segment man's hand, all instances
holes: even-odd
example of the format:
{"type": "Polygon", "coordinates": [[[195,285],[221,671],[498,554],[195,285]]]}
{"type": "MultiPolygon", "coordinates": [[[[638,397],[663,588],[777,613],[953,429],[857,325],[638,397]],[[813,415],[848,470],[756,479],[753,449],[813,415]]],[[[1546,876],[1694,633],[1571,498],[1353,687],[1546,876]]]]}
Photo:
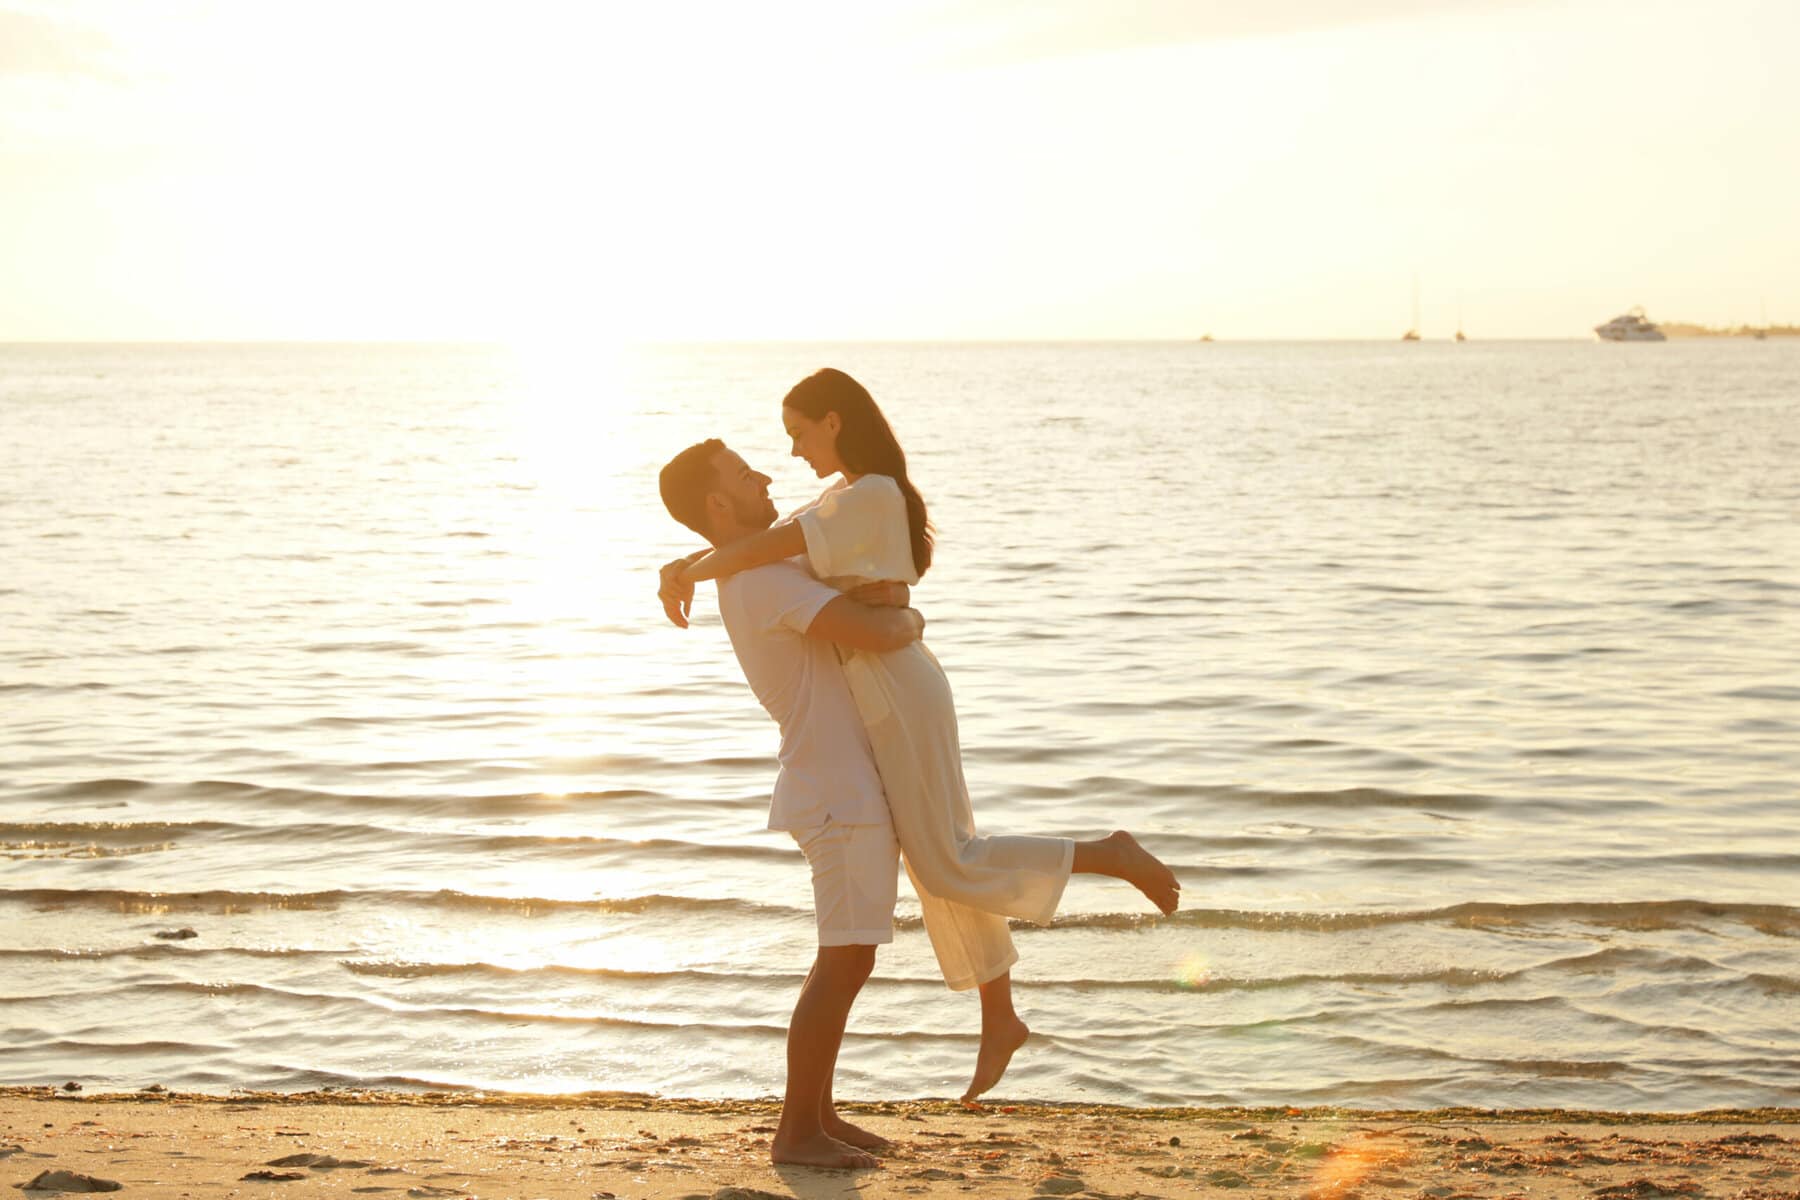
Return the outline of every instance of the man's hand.
{"type": "Polygon", "coordinates": [[[853,600],[847,595],[840,595],[829,602],[816,614],[805,632],[807,637],[831,642],[847,649],[886,653],[901,649],[921,638],[925,624],[924,616],[912,608],[868,607],[853,600]]]}
{"type": "Polygon", "coordinates": [[[857,586],[844,594],[859,603],[872,607],[889,607],[904,608],[910,605],[910,587],[904,583],[896,581],[880,581],[857,586]]]}
{"type": "Polygon", "coordinates": [[[666,564],[660,569],[658,598],[668,618],[676,627],[686,629],[689,625],[689,614],[695,591],[693,584],[681,581],[681,572],[688,562],[688,558],[681,558],[666,564]]]}

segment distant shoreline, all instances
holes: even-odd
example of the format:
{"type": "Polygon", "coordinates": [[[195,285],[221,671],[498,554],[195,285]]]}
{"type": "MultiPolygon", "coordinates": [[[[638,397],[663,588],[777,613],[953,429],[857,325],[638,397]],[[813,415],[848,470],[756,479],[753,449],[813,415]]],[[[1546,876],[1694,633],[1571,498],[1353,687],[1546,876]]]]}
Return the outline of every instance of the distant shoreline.
{"type": "MultiPolygon", "coordinates": [[[[1236,345],[1391,345],[1398,340],[1382,334],[1351,337],[1260,336],[1215,338],[1210,342],[1180,336],[1068,338],[867,338],[738,340],[630,339],[607,345],[653,349],[679,349],[691,347],[905,347],[1117,346],[1236,345]]],[[[167,350],[346,349],[521,349],[520,344],[497,339],[207,339],[185,340],[97,339],[50,340],[0,338],[0,350],[17,351],[121,349],[167,350]]],[[[1658,323],[1668,338],[1755,338],[1759,327],[1718,328],[1681,323],[1658,323]]],[[[1596,339],[1591,332],[1548,335],[1469,336],[1468,341],[1490,344],[1552,344],[1593,343],[1596,339]]],[[[1800,325],[1767,326],[1766,335],[1772,338],[1800,337],[1800,325]]],[[[1452,343],[1450,334],[1422,337],[1424,343],[1452,343]]]]}
{"type": "Polygon", "coordinates": [[[1800,337],[1800,325],[1776,325],[1764,327],[1740,326],[1721,328],[1678,322],[1665,322],[1658,325],[1665,335],[1671,338],[1754,338],[1760,334],[1770,337],[1800,337]]]}

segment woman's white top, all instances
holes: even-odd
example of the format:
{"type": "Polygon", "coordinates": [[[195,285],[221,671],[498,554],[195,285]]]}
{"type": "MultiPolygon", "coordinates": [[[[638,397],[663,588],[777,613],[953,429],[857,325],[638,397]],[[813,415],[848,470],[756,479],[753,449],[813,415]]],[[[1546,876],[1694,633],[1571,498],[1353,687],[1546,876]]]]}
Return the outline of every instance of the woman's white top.
{"type": "Polygon", "coordinates": [[[896,581],[912,585],[920,579],[913,560],[909,525],[904,498],[894,478],[870,473],[849,484],[840,480],[796,516],[804,535],[808,562],[818,579],[840,590],[865,582],[896,581]]]}

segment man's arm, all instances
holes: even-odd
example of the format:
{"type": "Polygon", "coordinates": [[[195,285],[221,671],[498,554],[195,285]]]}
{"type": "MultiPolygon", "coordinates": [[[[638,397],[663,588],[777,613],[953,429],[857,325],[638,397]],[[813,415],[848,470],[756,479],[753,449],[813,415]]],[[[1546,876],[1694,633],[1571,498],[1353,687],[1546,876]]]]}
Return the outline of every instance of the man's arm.
{"type": "Polygon", "coordinates": [[[839,596],[823,606],[813,618],[806,631],[807,637],[831,642],[850,649],[884,653],[902,648],[921,638],[925,623],[923,615],[911,608],[873,608],[860,604],[846,596],[839,596]]]}
{"type": "Polygon", "coordinates": [[[904,608],[910,606],[910,586],[900,581],[878,581],[849,588],[844,594],[862,604],[873,607],[893,607],[904,608]]]}

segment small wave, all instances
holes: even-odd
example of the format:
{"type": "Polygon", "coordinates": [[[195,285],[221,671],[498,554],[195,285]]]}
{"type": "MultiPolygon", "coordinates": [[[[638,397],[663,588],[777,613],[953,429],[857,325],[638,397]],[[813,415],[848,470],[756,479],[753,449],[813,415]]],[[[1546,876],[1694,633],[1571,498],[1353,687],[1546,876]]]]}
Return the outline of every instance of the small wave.
{"type": "Polygon", "coordinates": [[[431,652],[431,648],[421,643],[401,640],[319,642],[297,647],[300,651],[311,654],[339,654],[390,653],[408,656],[417,656],[431,652]]]}
{"type": "Polygon", "coordinates": [[[231,957],[294,959],[313,957],[341,958],[354,950],[240,947],[193,947],[184,942],[156,942],[122,947],[79,949],[49,948],[0,949],[0,959],[16,959],[61,962],[95,961],[115,959],[207,959],[231,957]]]}
{"type": "Polygon", "coordinates": [[[1403,585],[1371,583],[1364,582],[1353,585],[1355,590],[1394,595],[1433,595],[1438,594],[1438,589],[1422,588],[1403,585]]]}
{"type": "MultiPolygon", "coordinates": [[[[107,798],[150,793],[152,797],[221,799],[241,805],[248,811],[319,808],[401,812],[415,816],[495,816],[570,811],[607,802],[678,799],[665,792],[631,787],[559,793],[535,792],[456,795],[351,793],[271,786],[226,779],[163,784],[143,780],[108,778],[51,786],[29,794],[33,800],[65,800],[107,798]]],[[[1253,808],[1406,809],[1445,813],[1483,812],[1502,806],[1509,812],[1530,807],[1560,808],[1559,801],[1465,793],[1417,792],[1376,787],[1310,791],[1288,791],[1226,786],[1195,786],[1097,774],[1049,789],[1015,788],[1014,795],[1109,795],[1151,800],[1237,804],[1253,808]]],[[[739,797],[678,797],[683,809],[704,807],[737,812],[767,804],[766,791],[739,797]]],[[[681,765],[714,770],[770,765],[767,759],[717,755],[681,765]]],[[[409,771],[449,763],[369,763],[365,769],[409,771]]],[[[602,767],[575,760],[556,764],[570,772],[597,771],[602,767]]],[[[1029,759],[1046,751],[1036,748],[1002,752],[1029,759]]],[[[644,759],[644,765],[666,771],[669,763],[644,759]]],[[[1337,744],[1313,741],[1306,744],[1323,748],[1337,744]]],[[[1070,756],[1091,753],[1077,747],[1070,756]]]]}
{"type": "MultiPolygon", "coordinates": [[[[477,1023],[530,1024],[709,1034],[745,1034],[786,1039],[786,1026],[743,1023],[728,1024],[702,1021],[658,1021],[593,1012],[548,1012],[479,1007],[404,1004],[381,996],[307,992],[264,984],[174,980],[123,984],[114,987],[82,990],[81,996],[173,995],[246,997],[280,1001],[312,1010],[344,1009],[377,1011],[385,1016],[457,1019],[477,1023]]],[[[927,1040],[935,1035],[902,1031],[879,1032],[861,1031],[861,1040],[927,1040]]],[[[125,1048],[162,1047],[173,1043],[140,1043],[125,1048]]],[[[58,999],[53,996],[26,998],[35,1001],[58,999]]]]}
{"type": "MultiPolygon", "coordinates": [[[[1482,812],[1493,808],[1500,803],[1499,798],[1467,793],[1420,793],[1368,787],[1359,787],[1328,791],[1267,791],[1255,789],[1220,789],[1241,802],[1263,807],[1363,808],[1377,807],[1459,812],[1482,812]]],[[[1516,801],[1508,800],[1505,805],[1510,809],[1516,806],[1516,801]]]]}
{"type": "MultiPolygon", "coordinates": [[[[558,965],[511,967],[481,962],[415,962],[380,960],[344,960],[339,965],[354,975],[397,979],[473,977],[523,982],[562,977],[571,981],[606,980],[643,984],[704,984],[710,986],[752,986],[784,990],[801,982],[805,976],[792,972],[715,971],[692,969],[661,971],[558,965]]],[[[1176,979],[1033,978],[1018,985],[1034,994],[1057,990],[1161,993],[1284,990],[1324,985],[1442,985],[1454,987],[1471,987],[1509,980],[1527,971],[1447,968],[1420,972],[1364,972],[1304,974],[1266,978],[1176,979]]],[[[866,985],[874,991],[917,986],[931,989],[934,994],[943,988],[941,977],[878,974],[866,985]]]]}
{"type": "Polygon", "coordinates": [[[1630,1072],[1634,1069],[1630,1063],[1610,1059],[1590,1060],[1547,1059],[1473,1058],[1465,1060],[1498,1070],[1540,1076],[1588,1078],[1606,1079],[1630,1072]]]}
{"type": "Polygon", "coordinates": [[[64,1051],[82,1054],[95,1054],[102,1060],[112,1056],[125,1057],[166,1053],[180,1053],[186,1055],[201,1053],[226,1054],[232,1049],[226,1046],[180,1041],[154,1040],[134,1042],[105,1042],[66,1038],[52,1040],[32,1040],[27,1044],[31,1052],[64,1051]]]}
{"type": "Polygon", "coordinates": [[[131,853],[172,848],[189,835],[247,840],[269,845],[372,842],[387,847],[404,844],[411,851],[430,849],[445,854],[490,853],[524,853],[540,859],[608,854],[648,855],[682,862],[729,860],[785,863],[799,856],[799,850],[783,843],[768,844],[744,842],[709,843],[670,838],[631,839],[589,835],[536,836],[517,834],[462,833],[440,829],[398,829],[384,825],[299,822],[252,824],[206,820],[187,822],[143,822],[105,821],[0,823],[0,851],[48,846],[80,849],[92,842],[129,848],[112,853],[131,853]]]}
{"type": "MultiPolygon", "coordinates": [[[[1772,936],[1800,937],[1800,907],[1673,900],[1633,902],[1542,902],[1530,903],[1468,902],[1431,909],[1322,912],[1187,908],[1169,916],[1135,913],[1086,913],[1057,917],[1050,929],[1140,929],[1163,925],[1185,928],[1231,928],[1273,932],[1300,931],[1333,932],[1415,924],[1454,924],[1476,929],[1572,923],[1636,930],[1665,929],[1722,921],[1738,922],[1772,936]]],[[[400,905],[484,911],[527,916],[556,912],[698,913],[755,918],[810,919],[810,910],[731,898],[703,898],[658,893],[631,897],[562,898],[476,894],[447,889],[431,891],[336,889],[308,892],[210,890],[157,892],[114,889],[0,888],[0,902],[28,903],[43,908],[86,906],[142,913],[212,910],[229,912],[245,909],[333,909],[351,904],[400,905]]],[[[896,928],[922,929],[920,916],[897,917],[896,928]]],[[[1035,928],[1021,921],[1014,927],[1035,928]]]]}
{"type": "MultiPolygon", "coordinates": [[[[1471,793],[1416,792],[1375,787],[1357,787],[1334,790],[1285,791],[1233,786],[1168,784],[1113,776],[1087,776],[1047,791],[1051,795],[1121,796],[1151,800],[1205,802],[1210,805],[1225,803],[1254,808],[1314,808],[1337,809],[1397,808],[1441,812],[1481,812],[1502,806],[1509,811],[1530,807],[1560,807],[1556,802],[1519,797],[1500,797],[1471,793]]],[[[1335,743],[1314,741],[1313,746],[1329,746],[1335,743]]]]}
{"type": "MultiPolygon", "coordinates": [[[[1454,924],[1473,928],[1547,925],[1564,922],[1641,930],[1678,927],[1717,921],[1733,921],[1774,936],[1800,936],[1800,908],[1775,905],[1716,903],[1694,900],[1632,902],[1546,902],[1528,903],[1468,902],[1431,909],[1348,912],[1267,911],[1227,909],[1182,909],[1171,915],[1103,913],[1077,914],[1055,918],[1052,928],[1137,929],[1166,925],[1187,928],[1231,928],[1278,932],[1293,931],[1334,932],[1413,924],[1454,924]]],[[[900,928],[922,928],[919,917],[899,919],[900,928]]],[[[1031,929],[1027,923],[1014,922],[1014,927],[1031,929]]]]}
{"type": "MultiPolygon", "coordinates": [[[[242,804],[246,811],[259,811],[314,808],[393,811],[418,816],[491,816],[550,812],[563,813],[597,803],[645,799],[674,799],[665,793],[633,787],[561,793],[536,792],[477,795],[389,795],[331,792],[299,788],[274,787],[229,780],[204,780],[178,784],[159,784],[135,779],[103,779],[48,787],[30,795],[32,799],[51,800],[91,799],[150,793],[150,797],[221,799],[242,804]]],[[[683,809],[707,807],[734,811],[767,803],[767,794],[736,799],[680,797],[683,809]]],[[[411,769],[415,764],[373,764],[370,769],[411,769]]],[[[716,766],[729,760],[713,759],[699,765],[716,766]]]]}
{"type": "MultiPolygon", "coordinates": [[[[470,976],[520,982],[561,977],[574,981],[605,980],[646,984],[698,983],[710,986],[733,985],[785,989],[802,982],[802,974],[789,972],[714,971],[691,969],[660,971],[554,965],[535,967],[510,967],[487,963],[344,960],[340,965],[355,975],[403,979],[470,976]]],[[[1031,992],[1103,990],[1141,992],[1214,992],[1294,989],[1320,985],[1399,985],[1436,984],[1467,987],[1502,981],[1524,972],[1448,968],[1436,971],[1381,973],[1309,974],[1268,978],[1184,980],[1169,978],[1145,979],[1035,978],[1018,985],[1031,992]]],[[[917,986],[941,991],[942,981],[939,976],[900,976],[879,974],[866,985],[875,991],[917,986]]]]}
{"type": "Polygon", "coordinates": [[[221,890],[156,892],[115,889],[0,888],[0,902],[26,903],[45,909],[80,906],[108,908],[127,913],[162,913],[178,911],[232,912],[255,909],[330,910],[352,904],[420,906],[430,908],[482,910],[525,917],[554,912],[596,912],[634,914],[653,912],[684,912],[757,917],[812,917],[809,910],[735,899],[716,899],[659,894],[613,898],[579,898],[513,897],[467,893],[448,889],[430,891],[334,889],[310,892],[281,892],[221,890]]]}
{"type": "Polygon", "coordinates": [[[1787,702],[1800,702],[1800,686],[1780,685],[1761,685],[1730,691],[1723,693],[1726,698],[1768,700],[1787,702]]]}
{"type": "Polygon", "coordinates": [[[20,683],[0,684],[0,694],[25,693],[55,694],[69,692],[83,692],[113,690],[114,684],[90,681],[70,684],[44,684],[20,683]]]}
{"type": "Polygon", "coordinates": [[[1615,946],[1588,953],[1555,959],[1532,968],[1533,971],[1562,971],[1580,973],[1610,974],[1621,969],[1639,972],[1691,975],[1697,972],[1715,972],[1728,970],[1719,964],[1696,956],[1667,954],[1647,947],[1631,947],[1615,946]]]}
{"type": "Polygon", "coordinates": [[[130,779],[107,778],[53,786],[41,789],[36,793],[37,798],[50,799],[84,798],[98,796],[106,797],[130,794],[151,788],[155,785],[145,781],[130,779]]]}
{"type": "Polygon", "coordinates": [[[1369,972],[1313,973],[1257,978],[1208,978],[1141,980],[1034,980],[1028,986],[1032,991],[1042,987],[1065,987],[1133,991],[1190,991],[1199,993],[1290,990],[1321,986],[1420,986],[1437,985],[1460,988],[1483,986],[1507,981],[1528,973],[1528,969],[1497,969],[1445,968],[1416,972],[1369,972]]]}
{"type": "MultiPolygon", "coordinates": [[[[414,962],[383,960],[343,960],[339,964],[353,975],[383,978],[408,979],[470,976],[512,981],[563,978],[575,981],[608,980],[636,983],[702,983],[713,985],[789,987],[804,980],[803,974],[789,972],[712,971],[696,969],[682,969],[666,971],[637,970],[603,967],[581,967],[559,964],[530,967],[512,967],[482,962],[414,962]]],[[[941,986],[941,979],[884,976],[870,982],[892,984],[926,983],[941,986]]]]}
{"type": "Polygon", "coordinates": [[[39,840],[17,841],[0,839],[0,858],[13,860],[74,859],[96,859],[129,857],[178,849],[178,844],[172,841],[115,846],[104,846],[92,841],[78,842],[55,840],[39,840]]]}
{"type": "Polygon", "coordinates": [[[211,833],[248,828],[227,822],[209,821],[179,822],[74,821],[70,822],[33,821],[29,822],[0,822],[0,839],[51,839],[84,838],[91,841],[116,841],[130,843],[145,841],[164,842],[188,833],[211,833]]]}

